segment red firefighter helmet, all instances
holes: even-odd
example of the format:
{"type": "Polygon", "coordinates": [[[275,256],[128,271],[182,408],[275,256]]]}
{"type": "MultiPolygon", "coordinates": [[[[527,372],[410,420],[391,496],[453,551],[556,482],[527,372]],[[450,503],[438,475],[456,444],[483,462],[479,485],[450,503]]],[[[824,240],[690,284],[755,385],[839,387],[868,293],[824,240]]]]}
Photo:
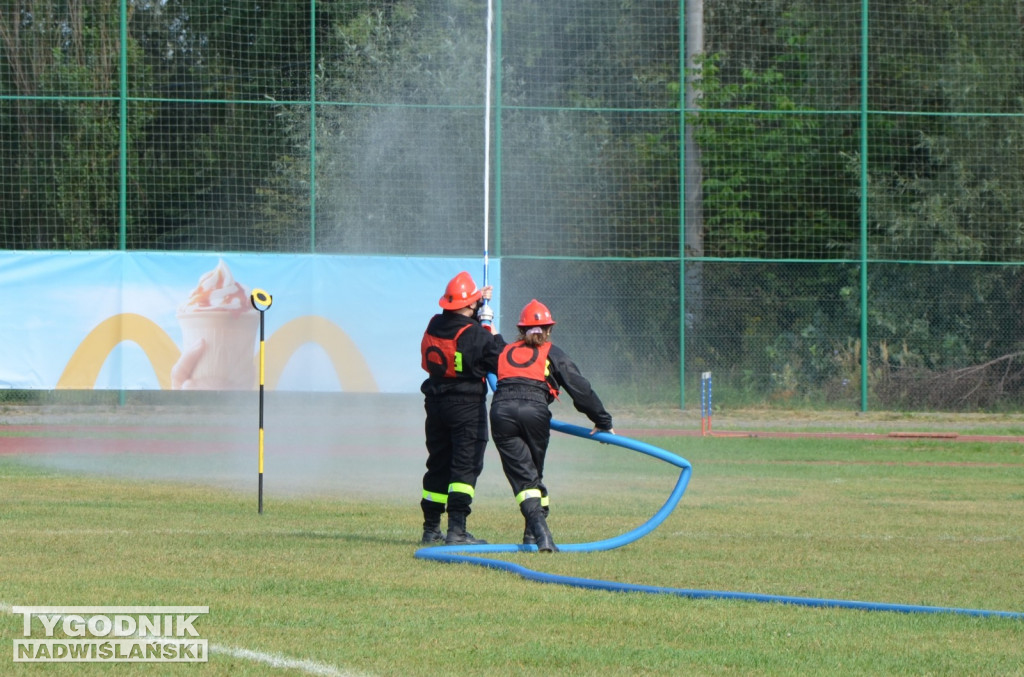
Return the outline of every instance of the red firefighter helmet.
{"type": "Polygon", "coordinates": [[[548,308],[543,304],[535,299],[533,299],[522,309],[517,326],[521,327],[548,326],[556,324],[552,317],[548,308]]]}
{"type": "Polygon", "coordinates": [[[482,291],[478,289],[474,281],[468,272],[463,271],[454,277],[448,284],[443,296],[439,300],[440,307],[447,310],[457,310],[469,306],[482,297],[482,291]]]}

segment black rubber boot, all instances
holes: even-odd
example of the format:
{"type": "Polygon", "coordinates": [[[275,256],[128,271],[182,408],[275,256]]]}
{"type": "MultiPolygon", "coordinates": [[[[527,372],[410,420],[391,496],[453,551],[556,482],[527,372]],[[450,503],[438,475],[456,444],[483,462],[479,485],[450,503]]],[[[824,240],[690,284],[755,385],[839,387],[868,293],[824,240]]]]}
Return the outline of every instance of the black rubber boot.
{"type": "Polygon", "coordinates": [[[476,538],[469,532],[464,529],[455,529],[449,528],[444,541],[444,545],[469,545],[488,544],[486,540],[476,538]]]}
{"type": "Polygon", "coordinates": [[[530,520],[530,530],[534,537],[539,552],[558,552],[558,549],[553,540],[553,537],[550,531],[543,514],[538,511],[530,520]]]}
{"type": "MultiPolygon", "coordinates": [[[[535,545],[538,541],[532,532],[528,518],[524,529],[523,542],[524,545],[535,545]]],[[[549,513],[549,506],[542,505],[540,509],[546,523],[546,519],[549,513]]]]}
{"type": "Polygon", "coordinates": [[[440,530],[439,524],[429,525],[425,523],[421,541],[421,545],[425,546],[438,545],[444,543],[445,537],[440,530]]]}
{"type": "MultiPolygon", "coordinates": [[[[525,528],[523,528],[522,535],[522,545],[537,545],[537,537],[530,531],[529,524],[529,520],[527,519],[525,528]]],[[[549,509],[546,505],[541,507],[541,514],[544,515],[544,521],[548,522],[548,513],[549,509]]]]}
{"type": "Polygon", "coordinates": [[[444,535],[441,531],[440,524],[444,509],[444,505],[422,499],[421,504],[421,508],[424,517],[423,526],[423,532],[420,544],[424,546],[437,545],[444,542],[444,535]]]}
{"type": "Polygon", "coordinates": [[[522,541],[523,545],[536,545],[536,539],[530,527],[528,522],[524,528],[523,537],[522,541]]]}
{"type": "Polygon", "coordinates": [[[551,533],[546,522],[544,510],[541,506],[539,498],[528,498],[520,503],[520,509],[526,521],[526,528],[524,532],[524,545],[536,544],[539,552],[556,552],[557,548],[554,543],[551,533]]]}
{"type": "Polygon", "coordinates": [[[445,545],[470,545],[487,544],[487,540],[478,539],[466,530],[466,514],[449,512],[449,522],[447,534],[445,540],[445,545]]]}

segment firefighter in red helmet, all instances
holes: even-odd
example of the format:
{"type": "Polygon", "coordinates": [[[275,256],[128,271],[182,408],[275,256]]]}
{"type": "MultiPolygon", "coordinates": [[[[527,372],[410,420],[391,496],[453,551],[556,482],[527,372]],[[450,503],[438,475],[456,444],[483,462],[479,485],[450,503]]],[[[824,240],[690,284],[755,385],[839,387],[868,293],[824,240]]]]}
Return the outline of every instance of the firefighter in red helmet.
{"type": "Polygon", "coordinates": [[[525,521],[523,544],[535,544],[540,552],[558,551],[547,523],[549,508],[548,492],[543,482],[544,463],[550,436],[551,413],[549,406],[563,387],[570,396],[576,409],[588,417],[594,424],[591,434],[601,431],[613,433],[612,418],[589,383],[566,353],[550,342],[550,336],[555,323],[548,308],[534,298],[523,308],[518,323],[519,339],[504,347],[498,360],[497,383],[490,409],[491,428],[504,470],[525,521]]]}
{"type": "Polygon", "coordinates": [[[422,483],[421,507],[424,519],[421,543],[426,546],[443,543],[450,545],[487,543],[474,537],[466,528],[477,479],[482,470],[484,454],[488,439],[486,400],[488,387],[485,379],[488,373],[494,373],[504,341],[480,322],[493,320],[493,311],[480,301],[491,298],[492,287],[478,288],[469,273],[461,272],[449,282],[439,302],[442,311],[430,320],[421,342],[421,366],[429,375],[421,386],[425,404],[425,432],[428,457],[422,483]],[[445,511],[448,515],[447,534],[442,536],[440,524],[445,511]]]}

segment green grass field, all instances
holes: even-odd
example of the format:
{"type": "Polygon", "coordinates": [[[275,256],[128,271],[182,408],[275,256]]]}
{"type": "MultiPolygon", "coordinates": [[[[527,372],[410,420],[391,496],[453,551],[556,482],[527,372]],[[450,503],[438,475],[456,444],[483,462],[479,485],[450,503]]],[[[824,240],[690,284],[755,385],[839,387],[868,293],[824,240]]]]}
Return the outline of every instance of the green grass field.
{"type": "MultiPolygon", "coordinates": [[[[415,559],[420,527],[416,481],[423,461],[418,448],[410,459],[319,459],[306,494],[293,475],[284,493],[268,469],[264,515],[256,514],[255,474],[224,481],[241,464],[213,457],[119,454],[85,459],[72,453],[0,456],[0,618],[0,675],[443,675],[1024,675],[1024,620],[943,614],[906,614],[587,590],[533,582],[505,572],[415,559]],[[22,605],[208,605],[211,612],[196,624],[212,648],[206,665],[13,663],[12,640],[21,636],[21,620],[9,608],[22,605]]],[[[503,557],[538,571],[577,577],[667,587],[1024,613],[1024,452],[1019,445],[897,439],[889,441],[660,437],[647,440],[692,462],[691,483],[677,510],[655,532],[635,543],[606,553],[514,554],[503,557]]],[[[558,543],[585,542],[616,536],[647,520],[664,502],[679,475],[675,468],[632,451],[556,436],[550,453],[547,480],[553,496],[551,526],[558,543]]],[[[515,542],[523,527],[491,447],[470,524],[472,532],[493,542],[515,542]]]]}

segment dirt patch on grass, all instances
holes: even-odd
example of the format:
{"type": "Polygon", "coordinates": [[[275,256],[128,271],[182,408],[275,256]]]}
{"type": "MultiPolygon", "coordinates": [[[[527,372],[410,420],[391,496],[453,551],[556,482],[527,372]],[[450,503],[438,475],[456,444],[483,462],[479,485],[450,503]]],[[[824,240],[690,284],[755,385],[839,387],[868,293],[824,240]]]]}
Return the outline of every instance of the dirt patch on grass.
{"type": "MultiPolygon", "coordinates": [[[[890,434],[895,433],[1024,436],[1024,412],[1001,413],[865,412],[846,410],[812,410],[750,408],[715,410],[711,429],[721,434],[755,431],[761,432],[890,434]]],[[[0,426],[84,426],[146,428],[152,430],[180,427],[182,431],[217,429],[256,430],[258,423],[257,395],[252,392],[219,397],[213,395],[169,398],[156,404],[45,405],[7,406],[0,408],[0,426]]],[[[423,405],[420,395],[314,394],[270,393],[265,400],[265,427],[268,431],[300,429],[307,435],[380,427],[392,434],[399,430],[408,435],[422,435],[423,405]]],[[[682,434],[701,434],[700,408],[644,407],[610,408],[617,430],[662,430],[682,434]]],[[[590,423],[567,402],[557,402],[551,410],[555,419],[586,426],[590,423]]]]}
{"type": "MultiPolygon", "coordinates": [[[[720,433],[751,431],[831,432],[884,434],[913,432],[970,435],[1024,435],[1024,413],[1003,413],[999,414],[973,413],[889,412],[822,411],[765,409],[750,408],[713,412],[712,429],[720,433]]],[[[647,408],[643,409],[614,412],[616,426],[626,428],[672,428],[682,431],[691,430],[700,433],[701,419],[699,411],[647,408]]]]}

